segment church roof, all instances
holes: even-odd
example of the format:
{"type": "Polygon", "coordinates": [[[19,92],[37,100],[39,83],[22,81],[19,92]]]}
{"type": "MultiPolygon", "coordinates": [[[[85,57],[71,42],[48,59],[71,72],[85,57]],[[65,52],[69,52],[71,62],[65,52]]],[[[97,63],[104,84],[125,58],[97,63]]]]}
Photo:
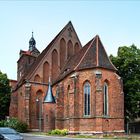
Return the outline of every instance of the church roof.
{"type": "Polygon", "coordinates": [[[95,68],[103,68],[115,71],[117,70],[108,57],[103,45],[98,35],[96,35],[93,39],[88,42],[79,52],[69,59],[61,72],[61,73],[56,82],[59,81],[69,74],[75,71],[77,71],[86,69],[95,68]]]}

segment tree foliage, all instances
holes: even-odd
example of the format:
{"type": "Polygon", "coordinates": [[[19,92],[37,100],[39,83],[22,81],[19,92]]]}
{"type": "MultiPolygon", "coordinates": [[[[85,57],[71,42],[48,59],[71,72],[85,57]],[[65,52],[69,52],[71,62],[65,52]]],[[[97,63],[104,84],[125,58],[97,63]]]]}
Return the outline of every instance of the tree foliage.
{"type": "Polygon", "coordinates": [[[125,117],[127,121],[132,121],[137,118],[140,117],[140,49],[138,49],[135,45],[131,45],[130,47],[125,46],[121,47],[119,47],[117,56],[115,57],[111,55],[110,57],[113,63],[116,67],[118,69],[118,73],[123,79],[124,87],[124,91],[125,109],[125,117]]]}
{"type": "Polygon", "coordinates": [[[3,74],[0,70],[0,120],[5,118],[5,116],[9,115],[9,111],[10,99],[10,92],[11,90],[9,85],[9,81],[6,74],[3,74]]]}

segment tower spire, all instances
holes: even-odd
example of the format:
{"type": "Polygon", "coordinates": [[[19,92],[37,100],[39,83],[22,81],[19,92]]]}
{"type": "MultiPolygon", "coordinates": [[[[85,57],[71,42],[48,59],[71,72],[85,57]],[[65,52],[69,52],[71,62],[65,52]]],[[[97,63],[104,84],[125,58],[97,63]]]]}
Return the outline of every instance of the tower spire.
{"type": "Polygon", "coordinates": [[[29,49],[30,53],[36,57],[40,54],[40,53],[36,47],[36,42],[33,35],[34,32],[32,30],[32,35],[29,41],[29,49]]]}
{"type": "Polygon", "coordinates": [[[33,51],[36,47],[36,42],[33,36],[33,30],[32,32],[32,36],[30,40],[29,41],[29,51],[33,51]]]}

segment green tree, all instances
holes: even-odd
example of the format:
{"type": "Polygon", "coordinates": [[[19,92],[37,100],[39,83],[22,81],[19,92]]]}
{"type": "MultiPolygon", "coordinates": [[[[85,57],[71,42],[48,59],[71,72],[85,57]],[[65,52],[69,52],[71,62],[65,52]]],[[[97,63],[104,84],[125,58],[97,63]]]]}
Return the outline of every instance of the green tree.
{"type": "Polygon", "coordinates": [[[121,47],[119,47],[117,56],[115,57],[111,55],[110,57],[113,63],[116,67],[118,70],[118,74],[122,77],[124,86],[124,91],[125,109],[125,115],[126,121],[132,121],[137,118],[140,117],[140,49],[138,49],[135,45],[131,45],[130,47],[125,46],[121,47]]]}
{"type": "Polygon", "coordinates": [[[3,74],[0,70],[0,120],[5,118],[5,116],[9,115],[9,111],[10,99],[10,95],[11,89],[9,85],[9,81],[6,74],[3,74]]]}

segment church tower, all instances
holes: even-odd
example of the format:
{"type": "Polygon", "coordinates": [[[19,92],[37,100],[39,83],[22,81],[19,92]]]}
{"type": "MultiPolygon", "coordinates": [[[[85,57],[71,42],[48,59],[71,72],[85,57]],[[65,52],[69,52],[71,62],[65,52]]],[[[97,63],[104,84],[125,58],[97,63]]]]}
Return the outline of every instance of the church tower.
{"type": "Polygon", "coordinates": [[[26,75],[24,74],[27,73],[32,65],[35,61],[37,57],[38,57],[40,53],[38,49],[36,47],[36,42],[33,36],[33,32],[32,31],[32,36],[29,41],[29,47],[28,51],[20,50],[20,57],[18,61],[17,62],[18,68],[17,75],[17,79],[18,81],[24,76],[22,75],[26,75]]]}

